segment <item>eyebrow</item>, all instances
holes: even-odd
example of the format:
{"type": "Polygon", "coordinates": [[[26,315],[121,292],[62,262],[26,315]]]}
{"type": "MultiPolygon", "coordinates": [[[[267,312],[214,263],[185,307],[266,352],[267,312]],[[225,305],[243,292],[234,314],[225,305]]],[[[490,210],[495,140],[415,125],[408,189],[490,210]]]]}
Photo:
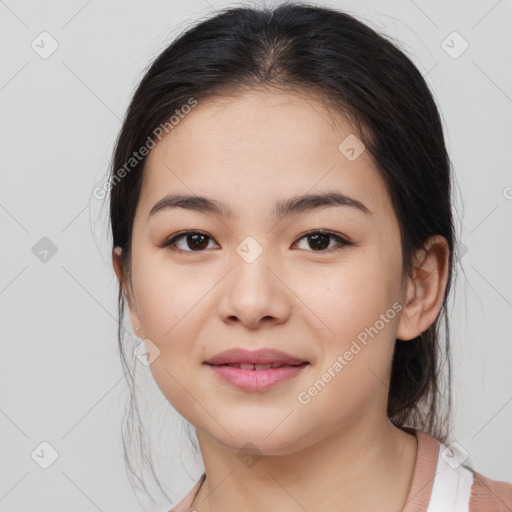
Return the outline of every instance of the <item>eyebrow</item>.
{"type": "MultiPolygon", "coordinates": [[[[272,212],[273,217],[279,220],[289,216],[330,207],[350,207],[369,215],[373,214],[362,202],[338,192],[328,192],[320,194],[309,194],[297,196],[285,200],[277,201],[272,212]]],[[[224,217],[232,217],[233,213],[229,206],[219,201],[207,197],[192,195],[170,194],[158,201],[151,209],[148,215],[148,218],[160,211],[175,208],[179,208],[191,210],[206,214],[213,214],[224,217]]]]}

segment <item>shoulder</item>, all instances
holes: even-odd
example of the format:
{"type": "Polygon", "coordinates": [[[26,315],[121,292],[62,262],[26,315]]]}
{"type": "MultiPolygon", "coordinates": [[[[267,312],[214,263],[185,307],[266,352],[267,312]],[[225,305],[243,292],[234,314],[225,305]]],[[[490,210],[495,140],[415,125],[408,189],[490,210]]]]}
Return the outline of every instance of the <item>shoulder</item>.
{"type": "Polygon", "coordinates": [[[492,510],[494,512],[512,512],[512,483],[494,480],[488,478],[473,470],[474,478],[471,493],[469,507],[469,512],[484,512],[492,510]]]}
{"type": "Polygon", "coordinates": [[[200,487],[206,475],[203,473],[195,485],[179,503],[168,512],[188,512],[192,512],[195,510],[190,508],[194,498],[200,487]]]}
{"type": "Polygon", "coordinates": [[[436,512],[448,510],[460,512],[512,512],[512,484],[489,479],[474,470],[466,464],[467,455],[455,441],[447,446],[425,432],[415,431],[418,444],[416,465],[409,496],[404,512],[436,512]]]}

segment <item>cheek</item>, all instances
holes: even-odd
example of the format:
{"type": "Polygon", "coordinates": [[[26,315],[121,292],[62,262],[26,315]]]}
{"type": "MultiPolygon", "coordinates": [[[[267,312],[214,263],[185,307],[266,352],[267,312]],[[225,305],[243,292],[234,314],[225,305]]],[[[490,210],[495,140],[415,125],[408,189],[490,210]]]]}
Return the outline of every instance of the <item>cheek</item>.
{"type": "Polygon", "coordinates": [[[341,265],[331,265],[324,271],[320,273],[305,273],[309,278],[297,281],[297,286],[300,290],[298,294],[304,301],[325,324],[333,330],[338,338],[344,338],[355,335],[356,331],[373,324],[378,319],[380,314],[384,314],[398,298],[400,275],[399,266],[395,263],[390,264],[375,250],[369,248],[365,251],[360,251],[341,265]]]}
{"type": "Polygon", "coordinates": [[[345,421],[362,413],[363,407],[378,407],[380,403],[385,403],[386,384],[389,374],[395,341],[395,327],[401,307],[395,295],[397,288],[395,281],[400,277],[396,266],[386,268],[384,260],[369,250],[364,256],[360,252],[356,261],[338,268],[330,267],[326,276],[310,280],[310,302],[305,301],[322,321],[322,331],[315,327],[322,359],[317,366],[317,370],[308,383],[309,387],[304,387],[298,401],[310,415],[322,415],[324,410],[331,409],[333,422],[345,421]]]}
{"type": "MultiPolygon", "coordinates": [[[[355,385],[351,397],[344,400],[354,400],[352,405],[356,407],[357,401],[369,399],[378,387],[387,379],[391,363],[395,341],[396,326],[402,306],[399,302],[400,264],[389,255],[383,255],[382,249],[375,246],[358,252],[356,256],[345,261],[343,266],[331,266],[321,278],[315,287],[311,278],[311,289],[315,290],[311,300],[310,307],[323,322],[318,341],[322,349],[323,360],[319,369],[320,374],[328,369],[336,376],[328,386],[330,390],[317,402],[317,406],[326,406],[330,398],[351,388],[355,385]]],[[[348,410],[350,405],[346,403],[348,410]]]]}
{"type": "Polygon", "coordinates": [[[198,320],[197,315],[201,307],[201,299],[214,284],[199,278],[169,267],[159,263],[154,265],[145,265],[138,279],[133,281],[142,327],[145,335],[159,350],[158,355],[149,367],[155,381],[162,393],[178,412],[189,421],[198,414],[191,405],[191,392],[195,385],[190,381],[194,340],[199,338],[202,321],[198,320]]]}
{"type": "Polygon", "coordinates": [[[202,297],[215,284],[207,278],[202,279],[194,272],[185,271],[177,266],[172,266],[159,263],[142,265],[138,268],[145,269],[133,280],[134,292],[136,297],[141,323],[146,337],[162,348],[171,345],[179,349],[180,342],[186,345],[186,340],[191,338],[199,323],[191,321],[194,313],[194,308],[198,307],[202,297]]]}

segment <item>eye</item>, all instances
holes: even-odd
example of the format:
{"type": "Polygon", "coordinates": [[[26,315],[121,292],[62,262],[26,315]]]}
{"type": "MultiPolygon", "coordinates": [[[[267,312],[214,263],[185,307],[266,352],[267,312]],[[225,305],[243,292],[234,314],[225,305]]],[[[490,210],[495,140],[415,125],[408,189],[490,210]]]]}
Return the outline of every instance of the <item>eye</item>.
{"type": "Polygon", "coordinates": [[[330,242],[332,240],[336,241],[339,249],[345,246],[351,245],[353,244],[342,237],[332,232],[328,231],[320,230],[315,231],[311,231],[302,236],[299,240],[306,239],[309,245],[314,248],[313,252],[326,252],[325,249],[329,248],[330,242]]]}
{"type": "MultiPolygon", "coordinates": [[[[173,250],[178,250],[186,252],[201,252],[208,248],[208,240],[214,240],[207,234],[200,231],[187,231],[177,234],[166,240],[159,245],[160,248],[169,247],[173,250]],[[184,242],[180,248],[179,244],[182,241],[184,242]]],[[[338,249],[353,244],[337,234],[329,231],[318,230],[308,232],[298,240],[306,239],[311,247],[315,250],[311,252],[326,252],[326,249],[332,249],[329,242],[333,240],[337,243],[338,249]]]]}
{"type": "Polygon", "coordinates": [[[173,236],[158,246],[161,247],[171,247],[172,250],[177,250],[173,247],[186,252],[200,252],[208,247],[208,239],[213,240],[210,236],[205,233],[198,231],[186,231],[173,236]],[[184,239],[184,245],[193,248],[190,250],[178,246],[177,242],[182,240],[180,239],[184,239]]]}

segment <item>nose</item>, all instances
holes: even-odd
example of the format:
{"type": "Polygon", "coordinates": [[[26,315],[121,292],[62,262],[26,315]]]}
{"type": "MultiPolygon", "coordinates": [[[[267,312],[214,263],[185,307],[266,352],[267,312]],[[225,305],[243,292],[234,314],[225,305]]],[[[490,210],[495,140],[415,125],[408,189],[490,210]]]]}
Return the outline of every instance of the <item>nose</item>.
{"type": "Polygon", "coordinates": [[[272,258],[264,252],[255,261],[249,262],[237,255],[233,260],[233,267],[224,281],[219,291],[220,295],[217,310],[224,322],[233,324],[240,323],[250,330],[259,328],[265,324],[272,325],[284,323],[289,318],[293,299],[293,294],[286,284],[287,280],[283,268],[275,264],[275,258],[272,258]]]}

